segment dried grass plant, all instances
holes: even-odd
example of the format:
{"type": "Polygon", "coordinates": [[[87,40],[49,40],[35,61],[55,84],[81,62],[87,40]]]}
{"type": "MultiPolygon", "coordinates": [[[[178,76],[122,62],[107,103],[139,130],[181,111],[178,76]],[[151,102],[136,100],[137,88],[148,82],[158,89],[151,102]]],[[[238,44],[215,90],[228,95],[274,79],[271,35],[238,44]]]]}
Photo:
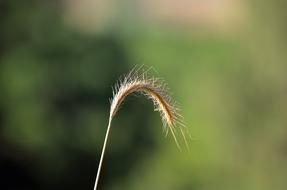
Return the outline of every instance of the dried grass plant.
{"type": "Polygon", "coordinates": [[[186,133],[190,136],[185,126],[182,121],[183,119],[179,112],[176,102],[172,100],[171,96],[169,95],[167,86],[165,82],[161,79],[148,76],[148,70],[143,71],[142,66],[138,68],[134,68],[131,72],[120,79],[116,84],[113,90],[113,97],[111,100],[110,112],[108,125],[103,145],[100,159],[95,183],[94,190],[96,190],[98,183],[102,165],[106,147],[108,139],[112,121],[114,117],[118,111],[122,103],[129,94],[135,93],[139,93],[152,100],[154,105],[154,110],[160,113],[163,125],[164,132],[167,136],[168,132],[170,131],[179,150],[181,150],[181,147],[177,139],[177,135],[176,130],[179,128],[181,135],[183,138],[188,149],[189,148],[185,133],[186,133]]]}

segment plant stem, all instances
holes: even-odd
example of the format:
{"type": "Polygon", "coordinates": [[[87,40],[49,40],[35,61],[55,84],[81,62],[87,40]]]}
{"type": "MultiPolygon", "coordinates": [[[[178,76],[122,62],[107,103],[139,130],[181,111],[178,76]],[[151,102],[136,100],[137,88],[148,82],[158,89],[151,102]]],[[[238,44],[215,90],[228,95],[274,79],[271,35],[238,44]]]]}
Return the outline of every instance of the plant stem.
{"type": "Polygon", "coordinates": [[[94,190],[97,190],[97,187],[99,179],[100,174],[103,161],[104,156],[107,143],[109,135],[109,133],[111,126],[112,116],[111,118],[110,116],[109,121],[105,137],[104,142],[102,149],[100,160],[99,162],[97,174],[94,187],[94,190]]]}

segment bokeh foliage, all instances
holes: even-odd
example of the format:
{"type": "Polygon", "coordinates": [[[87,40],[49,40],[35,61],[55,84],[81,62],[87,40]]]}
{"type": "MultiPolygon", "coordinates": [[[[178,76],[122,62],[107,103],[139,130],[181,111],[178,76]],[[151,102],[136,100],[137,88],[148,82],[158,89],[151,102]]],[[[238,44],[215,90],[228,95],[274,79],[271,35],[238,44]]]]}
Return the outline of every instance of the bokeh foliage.
{"type": "Polygon", "coordinates": [[[161,124],[158,114],[152,112],[153,106],[147,99],[130,97],[115,120],[111,135],[103,170],[101,185],[102,189],[162,189],[166,190],[177,189],[234,189],[243,190],[286,189],[287,164],[286,159],[287,134],[286,125],[287,102],[286,97],[286,15],[283,3],[279,1],[265,2],[253,1],[249,3],[250,13],[248,22],[240,32],[225,37],[208,32],[202,34],[137,24],[132,30],[126,21],[114,31],[108,31],[97,34],[84,34],[64,24],[61,18],[61,1],[24,1],[10,0],[0,2],[0,141],[0,152],[1,188],[6,189],[92,189],[108,117],[111,87],[118,78],[136,65],[152,66],[158,75],[164,78],[171,88],[175,99],[180,102],[185,120],[194,138],[191,142],[191,153],[179,152],[171,138],[165,138],[161,133],[161,124]]]}

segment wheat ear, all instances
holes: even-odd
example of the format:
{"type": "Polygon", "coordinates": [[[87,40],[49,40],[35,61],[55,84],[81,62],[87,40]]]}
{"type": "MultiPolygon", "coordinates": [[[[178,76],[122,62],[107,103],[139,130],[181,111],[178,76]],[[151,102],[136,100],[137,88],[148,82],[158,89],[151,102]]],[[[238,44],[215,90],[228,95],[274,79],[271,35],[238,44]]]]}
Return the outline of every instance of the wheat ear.
{"type": "Polygon", "coordinates": [[[142,94],[153,101],[155,110],[159,112],[161,116],[166,136],[168,133],[169,130],[173,137],[178,148],[180,149],[179,143],[176,137],[176,133],[175,128],[178,124],[182,135],[188,149],[188,144],[185,135],[185,126],[182,122],[182,116],[178,113],[179,109],[177,108],[176,104],[167,93],[167,85],[161,80],[157,78],[151,78],[147,76],[147,71],[143,72],[140,72],[141,67],[137,69],[134,69],[128,74],[118,81],[113,90],[113,97],[111,101],[109,120],[101,155],[98,168],[94,189],[95,190],[97,189],[100,174],[104,156],[107,143],[111,126],[112,120],[116,114],[125,98],[130,94],[134,93],[138,93],[142,94]]]}

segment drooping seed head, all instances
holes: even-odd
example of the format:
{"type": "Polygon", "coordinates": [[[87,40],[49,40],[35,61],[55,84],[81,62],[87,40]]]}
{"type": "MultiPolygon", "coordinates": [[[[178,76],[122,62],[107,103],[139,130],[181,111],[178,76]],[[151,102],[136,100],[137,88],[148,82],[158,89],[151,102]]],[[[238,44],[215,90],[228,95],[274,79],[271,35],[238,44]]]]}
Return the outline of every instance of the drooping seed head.
{"type": "MultiPolygon", "coordinates": [[[[186,127],[181,122],[182,118],[176,105],[176,102],[172,100],[172,99],[168,93],[166,83],[159,79],[151,77],[151,78],[147,76],[147,72],[140,72],[139,69],[134,69],[115,85],[113,92],[113,97],[111,101],[110,116],[111,121],[116,114],[125,98],[129,95],[133,93],[139,93],[152,100],[154,104],[154,110],[159,112],[167,135],[170,130],[172,134],[178,147],[180,147],[175,135],[175,128],[178,123],[180,128],[186,127]]],[[[183,131],[183,129],[180,129],[185,141],[186,141],[183,131]]]]}

